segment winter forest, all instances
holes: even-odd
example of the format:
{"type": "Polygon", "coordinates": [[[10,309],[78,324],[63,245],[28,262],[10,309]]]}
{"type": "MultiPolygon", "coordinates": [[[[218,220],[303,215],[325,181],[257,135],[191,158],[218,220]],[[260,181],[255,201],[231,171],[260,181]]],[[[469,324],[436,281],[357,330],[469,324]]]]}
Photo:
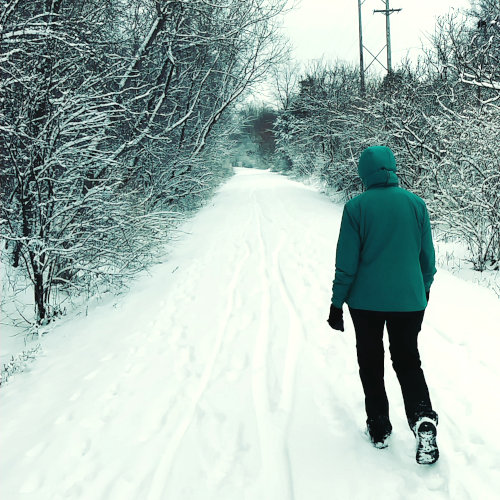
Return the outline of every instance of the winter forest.
{"type": "Polygon", "coordinates": [[[438,18],[429,44],[416,59],[405,59],[388,73],[367,72],[365,88],[361,88],[359,65],[318,59],[299,66],[282,29],[283,15],[294,6],[286,0],[2,0],[0,10],[0,217],[2,368],[0,383],[8,425],[2,438],[1,484],[9,476],[5,499],[95,499],[286,498],[493,499],[500,484],[500,440],[487,444],[477,429],[464,431],[459,425],[480,418],[484,428],[494,431],[498,414],[498,343],[488,344],[493,333],[498,337],[500,278],[500,5],[499,0],[471,0],[471,7],[438,18]],[[431,339],[422,348],[439,368],[428,370],[442,384],[435,390],[449,409],[448,421],[467,414],[442,439],[451,449],[462,436],[469,450],[459,450],[432,473],[413,472],[414,463],[395,473],[395,463],[407,459],[403,438],[394,437],[396,449],[379,464],[376,450],[358,451],[355,416],[362,421],[362,399],[343,404],[360,390],[352,337],[333,348],[330,335],[312,339],[311,324],[325,325],[334,267],[333,259],[342,204],[364,191],[356,169],[361,150],[376,143],[389,146],[396,155],[401,186],[420,196],[427,204],[443,277],[430,306],[428,328],[440,334],[436,346],[431,339]],[[354,462],[362,465],[369,479],[385,481],[377,498],[367,486],[354,486],[363,472],[347,468],[354,462]],[[330,467],[350,481],[337,481],[337,496],[328,497],[330,467]],[[332,429],[346,428],[355,436],[321,436],[323,418],[332,429]],[[61,396],[50,418],[50,386],[61,396]],[[446,264],[459,260],[467,281],[446,264]],[[468,395],[453,397],[453,388],[463,382],[468,395]],[[317,430],[307,445],[300,438],[311,427],[317,430]],[[311,462],[313,444],[325,461],[311,462]],[[447,366],[433,350],[450,353],[447,366]],[[56,444],[58,438],[69,443],[63,454],[56,444]],[[27,467],[40,461],[46,464],[25,474],[27,467]],[[36,428],[18,436],[39,417],[36,428]],[[343,405],[344,418],[330,408],[343,405]],[[331,374],[332,366],[342,367],[343,374],[331,374]],[[81,478],[73,473],[82,460],[81,478]],[[235,386],[228,398],[226,382],[235,386]],[[313,296],[313,311],[304,311],[313,296]]]}
{"type": "Polygon", "coordinates": [[[233,126],[232,109],[240,96],[286,54],[277,37],[275,20],[283,8],[283,2],[232,1],[218,7],[209,1],[7,1],[2,4],[1,20],[2,184],[2,222],[6,264],[22,268],[33,284],[37,323],[46,322],[60,313],[57,292],[92,294],[96,286],[115,285],[149,264],[156,244],[168,237],[170,227],[182,213],[195,207],[229,174],[228,136],[233,126]]]}
{"type": "Polygon", "coordinates": [[[475,270],[498,269],[500,258],[500,185],[498,147],[500,140],[500,39],[499,6],[496,0],[478,1],[471,11],[462,14],[454,13],[439,19],[433,41],[434,47],[426,52],[416,64],[408,61],[383,78],[370,80],[363,95],[359,89],[359,70],[343,64],[332,65],[313,64],[305,74],[299,76],[293,72],[282,72],[277,81],[280,106],[276,112],[274,126],[278,155],[283,169],[301,176],[316,175],[349,198],[360,192],[361,186],[355,167],[359,150],[370,144],[388,144],[399,158],[401,184],[427,200],[433,223],[444,232],[466,244],[469,258],[475,270]]]}

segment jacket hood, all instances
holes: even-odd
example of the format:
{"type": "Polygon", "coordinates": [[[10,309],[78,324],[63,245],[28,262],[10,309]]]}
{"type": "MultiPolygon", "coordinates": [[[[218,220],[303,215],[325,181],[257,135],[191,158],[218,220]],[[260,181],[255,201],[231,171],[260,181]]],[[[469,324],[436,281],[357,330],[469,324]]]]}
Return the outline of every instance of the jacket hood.
{"type": "Polygon", "coordinates": [[[358,165],[358,173],[362,181],[366,188],[377,186],[393,186],[399,184],[399,180],[396,174],[397,169],[394,155],[391,149],[386,146],[372,146],[367,148],[361,153],[358,165]]]}

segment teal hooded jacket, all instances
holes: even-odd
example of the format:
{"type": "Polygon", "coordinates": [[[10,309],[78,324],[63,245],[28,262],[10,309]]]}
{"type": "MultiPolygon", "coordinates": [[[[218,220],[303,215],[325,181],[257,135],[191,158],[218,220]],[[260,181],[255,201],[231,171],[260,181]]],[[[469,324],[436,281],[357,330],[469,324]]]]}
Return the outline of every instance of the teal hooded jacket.
{"type": "Polygon", "coordinates": [[[350,200],[344,207],[336,254],[336,266],[332,300],[334,306],[341,308],[345,301],[351,308],[378,311],[420,311],[427,306],[426,294],[430,289],[436,271],[434,249],[428,212],[425,203],[421,198],[399,186],[394,155],[387,146],[373,146],[364,150],[359,158],[358,172],[367,191],[350,200]]]}

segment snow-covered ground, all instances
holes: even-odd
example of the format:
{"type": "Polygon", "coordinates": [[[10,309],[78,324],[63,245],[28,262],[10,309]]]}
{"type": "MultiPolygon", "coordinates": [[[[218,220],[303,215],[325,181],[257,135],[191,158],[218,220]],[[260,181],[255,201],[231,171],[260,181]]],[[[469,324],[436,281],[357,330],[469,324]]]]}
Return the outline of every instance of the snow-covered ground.
{"type": "Polygon", "coordinates": [[[415,464],[413,436],[407,426],[398,383],[387,359],[387,383],[394,429],[389,448],[377,451],[365,439],[363,397],[357,371],[353,327],[347,312],[345,333],[332,332],[326,324],[333,276],[335,248],[342,208],[314,190],[270,172],[237,169],[237,174],[222,187],[214,200],[186,225],[186,235],[173,246],[168,260],[137,281],[129,293],[93,308],[86,317],[62,321],[43,341],[44,354],[0,390],[0,495],[3,500],[31,499],[38,500],[77,499],[101,500],[156,499],[180,500],[381,499],[497,499],[500,486],[499,388],[500,384],[500,301],[492,291],[438,270],[420,338],[421,354],[435,409],[440,415],[438,440],[442,456],[434,467],[415,464]]]}

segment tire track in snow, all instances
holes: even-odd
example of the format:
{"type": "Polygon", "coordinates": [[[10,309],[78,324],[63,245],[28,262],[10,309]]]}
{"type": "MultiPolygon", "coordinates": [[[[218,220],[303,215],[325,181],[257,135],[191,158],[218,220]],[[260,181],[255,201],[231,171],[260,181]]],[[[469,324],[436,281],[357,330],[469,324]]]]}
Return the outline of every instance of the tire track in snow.
{"type": "Polygon", "coordinates": [[[273,269],[275,276],[274,280],[278,283],[280,294],[287,308],[289,317],[289,329],[285,360],[285,366],[283,372],[282,392],[280,400],[279,407],[288,414],[292,414],[295,389],[295,374],[299,356],[300,350],[304,337],[305,328],[284,277],[279,258],[283,244],[283,235],[282,235],[278,246],[273,256],[273,269]]]}
{"type": "Polygon", "coordinates": [[[278,246],[273,255],[273,263],[274,281],[278,283],[280,294],[288,310],[289,326],[285,358],[285,364],[282,379],[282,385],[280,401],[278,407],[286,420],[283,427],[284,433],[284,440],[283,444],[290,481],[291,494],[290,499],[294,497],[292,468],[288,441],[291,421],[295,398],[296,380],[296,371],[300,350],[304,337],[305,328],[293,299],[287,286],[280,263],[280,255],[284,240],[284,236],[282,232],[278,246]]]}
{"type": "Polygon", "coordinates": [[[161,500],[165,498],[164,492],[168,485],[172,467],[175,457],[184,436],[191,424],[198,404],[208,385],[213,373],[216,361],[227,333],[227,328],[232,312],[235,299],[237,286],[242,271],[246,262],[250,256],[250,250],[247,244],[243,256],[238,262],[227,290],[228,299],[223,317],[224,319],[222,325],[217,335],[212,353],[201,378],[198,388],[184,417],[171,435],[166,429],[164,435],[163,442],[168,443],[168,447],[159,459],[152,478],[150,489],[147,500],[161,500]]]}
{"type": "MultiPolygon", "coordinates": [[[[259,435],[261,456],[261,483],[267,491],[268,497],[274,500],[281,498],[294,499],[290,459],[285,441],[285,435],[286,427],[279,421],[280,415],[274,415],[271,409],[268,382],[268,374],[271,310],[271,291],[272,281],[268,269],[268,264],[274,264],[274,258],[270,263],[262,229],[262,219],[263,215],[257,200],[255,199],[255,204],[254,208],[257,228],[257,237],[260,256],[260,268],[259,272],[262,285],[261,313],[252,362],[252,390],[259,435]]],[[[286,363],[286,375],[289,376],[290,363],[286,363]]],[[[287,393],[287,404],[293,399],[287,393]]],[[[289,410],[279,412],[286,417],[289,410]]],[[[286,353],[290,356],[291,351],[286,353]]]]}

